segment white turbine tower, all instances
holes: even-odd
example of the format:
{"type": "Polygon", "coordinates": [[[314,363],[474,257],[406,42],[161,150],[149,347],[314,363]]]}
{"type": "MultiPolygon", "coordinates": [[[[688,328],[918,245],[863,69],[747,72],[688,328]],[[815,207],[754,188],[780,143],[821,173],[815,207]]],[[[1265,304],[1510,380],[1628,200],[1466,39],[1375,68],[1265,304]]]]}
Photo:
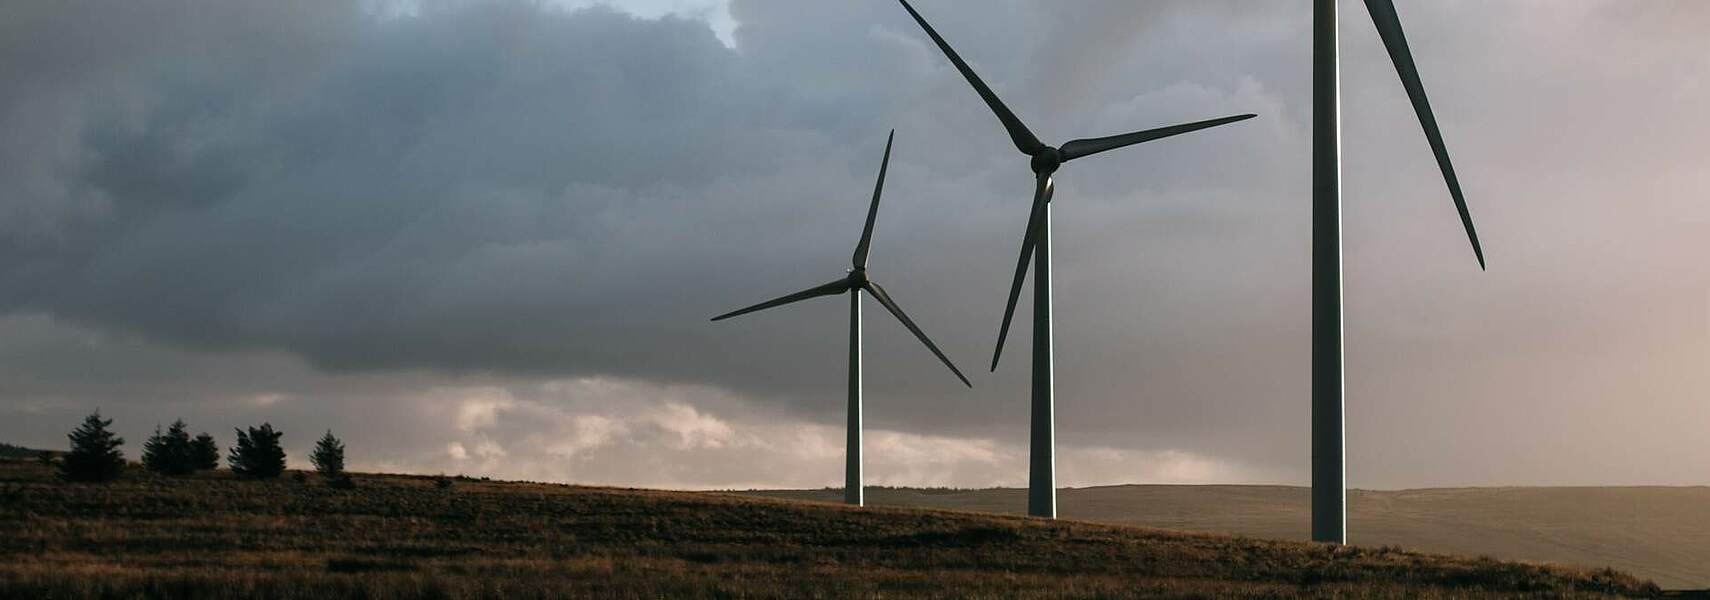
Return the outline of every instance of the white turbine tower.
{"type": "MultiPolygon", "coordinates": [[[[1313,100],[1312,411],[1312,536],[1315,541],[1346,543],[1346,503],[1342,283],[1341,263],[1340,118],[1337,0],[1314,0],[1313,100]]],[[[1364,0],[1415,111],[1440,168],[1482,271],[1486,264],[1464,197],[1391,0],[1364,0]]]]}
{"type": "Polygon", "coordinates": [[[1031,167],[1036,177],[1036,188],[1015,274],[991,367],[995,371],[1030,260],[1037,253],[1035,267],[1030,459],[1029,515],[1051,518],[1056,517],[1054,464],[1054,405],[1053,358],[1050,202],[1053,194],[1053,175],[1063,163],[1094,154],[1149,141],[1252,118],[1252,113],[1105,137],[1073,140],[1055,149],[1042,143],[997,97],[947,43],[906,0],[898,0],[997,116],[1018,149],[1031,158],[1031,167]]]}
{"type": "Polygon", "coordinates": [[[850,293],[850,324],[845,503],[861,506],[864,502],[864,488],[862,471],[861,348],[861,319],[860,302],[862,290],[867,291],[896,318],[966,385],[972,384],[891,298],[882,286],[868,278],[866,270],[871,239],[894,137],[893,129],[888,140],[863,231],[853,256],[852,267],[846,276],[832,282],[715,317],[716,321],[817,297],[850,293]]]}

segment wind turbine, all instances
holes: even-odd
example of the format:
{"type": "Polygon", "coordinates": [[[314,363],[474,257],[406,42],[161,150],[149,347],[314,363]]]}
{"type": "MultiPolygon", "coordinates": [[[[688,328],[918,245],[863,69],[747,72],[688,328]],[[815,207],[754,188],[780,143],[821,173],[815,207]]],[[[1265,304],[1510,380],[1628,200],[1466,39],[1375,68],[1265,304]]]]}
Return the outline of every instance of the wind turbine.
{"type": "Polygon", "coordinates": [[[1050,259],[1050,203],[1053,193],[1053,175],[1063,163],[1105,151],[1252,118],[1251,113],[1105,137],[1072,140],[1056,148],[1043,144],[1003,103],[946,42],[906,0],[898,0],[997,116],[1018,149],[1031,158],[1031,167],[1036,176],[1036,187],[1016,269],[991,367],[995,371],[1032,254],[1038,253],[1035,269],[1031,414],[1029,515],[1050,518],[1056,517],[1054,465],[1054,389],[1053,378],[1052,285],[1050,259]]]}
{"type": "Polygon", "coordinates": [[[894,301],[882,286],[868,278],[866,270],[871,239],[894,137],[893,129],[888,139],[863,232],[854,252],[852,266],[844,277],[831,282],[718,316],[710,320],[717,321],[817,297],[848,293],[850,297],[850,323],[845,503],[859,505],[865,503],[862,472],[861,349],[861,294],[864,289],[896,318],[966,385],[971,387],[971,383],[959,370],[894,301]]]}
{"type": "MultiPolygon", "coordinates": [[[[1337,0],[1314,0],[1313,92],[1312,417],[1312,535],[1314,540],[1346,544],[1346,517],[1342,278],[1341,268],[1340,117],[1337,0]]],[[[1415,111],[1440,168],[1480,266],[1484,270],[1485,260],[1464,197],[1408,46],[1392,0],[1364,0],[1415,111]]]]}

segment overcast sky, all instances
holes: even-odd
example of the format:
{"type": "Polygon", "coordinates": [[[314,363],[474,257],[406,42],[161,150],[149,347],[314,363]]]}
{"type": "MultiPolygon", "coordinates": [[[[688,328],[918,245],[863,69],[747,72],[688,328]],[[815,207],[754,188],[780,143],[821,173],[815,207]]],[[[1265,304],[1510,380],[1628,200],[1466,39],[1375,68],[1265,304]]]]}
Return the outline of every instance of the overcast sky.
{"type": "MultiPolygon", "coordinates": [[[[281,427],[295,466],[325,428],[346,438],[353,468],[668,487],[823,486],[841,483],[847,306],[829,298],[713,324],[707,317],[841,276],[857,239],[887,131],[898,130],[870,271],[971,376],[965,389],[875,304],[867,305],[867,473],[870,484],[980,486],[1025,484],[1028,328],[1020,328],[998,373],[985,373],[1031,191],[1031,174],[991,114],[894,1],[696,0],[524,2],[17,1],[0,3],[0,441],[55,448],[90,409],[115,418],[132,457],[154,425],[181,417],[229,445],[233,427],[267,421],[281,427]]],[[[1699,0],[1398,0],[1398,4],[1491,263],[1479,272],[1420,130],[1361,3],[1343,1],[1348,480],[1358,487],[1535,484],[1710,484],[1710,202],[1710,4],[1699,0]]],[[[1305,1],[918,1],[918,7],[1048,144],[1250,111],[1260,118],[1080,160],[1058,172],[1055,217],[1059,482],[1073,486],[1136,482],[1306,483],[1309,469],[1309,3],[1305,1]]]]}

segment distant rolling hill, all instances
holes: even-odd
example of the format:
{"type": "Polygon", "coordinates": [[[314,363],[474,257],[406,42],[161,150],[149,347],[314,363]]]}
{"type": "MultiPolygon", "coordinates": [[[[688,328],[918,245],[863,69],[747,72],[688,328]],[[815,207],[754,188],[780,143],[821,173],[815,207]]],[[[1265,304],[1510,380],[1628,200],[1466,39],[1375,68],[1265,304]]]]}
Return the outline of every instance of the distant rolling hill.
{"type": "MultiPolygon", "coordinates": [[[[1513,487],[1505,488],[1457,488],[1386,491],[1352,490],[1349,499],[1351,543],[1364,546],[1397,545],[1410,550],[1591,566],[1610,566],[1655,581],[1666,589],[1710,589],[1710,487],[1513,487]]],[[[1309,539],[1309,490],[1303,487],[1214,485],[1129,485],[1060,490],[1060,515],[1064,518],[1284,540],[1309,539]]],[[[946,508],[1012,514],[1025,513],[1025,489],[957,490],[869,488],[867,499],[874,505],[946,508]]],[[[748,491],[760,496],[832,502],[840,500],[840,490],[748,491]]]]}
{"type": "Polygon", "coordinates": [[[1411,553],[1388,548],[1339,548],[1317,544],[1263,541],[1124,526],[923,509],[847,507],[723,494],[670,492],[392,475],[356,475],[356,489],[334,489],[312,475],[267,481],[236,480],[226,471],[173,479],[130,470],[114,483],[76,484],[55,481],[49,467],[30,461],[0,461],[0,598],[256,597],[277,598],[821,598],[922,597],[1115,598],[1127,597],[1216,598],[1338,597],[1343,598],[1591,598],[1652,596],[1656,588],[1624,573],[1411,553]]]}
{"type": "Polygon", "coordinates": [[[45,451],[53,455],[61,454],[61,452],[40,450],[4,443],[0,443],[0,460],[32,460],[39,459],[45,451]]]}

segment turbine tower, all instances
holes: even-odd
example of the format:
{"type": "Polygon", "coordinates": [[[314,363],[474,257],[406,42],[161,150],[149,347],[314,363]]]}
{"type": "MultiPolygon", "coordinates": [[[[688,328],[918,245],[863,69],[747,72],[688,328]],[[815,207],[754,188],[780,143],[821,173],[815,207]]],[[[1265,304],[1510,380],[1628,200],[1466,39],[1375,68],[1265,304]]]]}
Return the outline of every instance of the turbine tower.
{"type": "Polygon", "coordinates": [[[1015,273],[991,366],[996,369],[1030,260],[1037,253],[1035,268],[1029,496],[1029,515],[1056,518],[1054,463],[1054,405],[1053,358],[1050,202],[1053,194],[1053,175],[1063,163],[1094,154],[1149,141],[1252,118],[1252,113],[1105,137],[1072,140],[1055,149],[1042,143],[994,93],[906,0],[898,0],[997,116],[1017,148],[1031,158],[1031,168],[1036,177],[1035,191],[1015,273]]]}
{"type": "Polygon", "coordinates": [[[864,502],[864,489],[862,472],[861,347],[861,296],[863,290],[867,291],[917,338],[969,388],[972,384],[892,299],[882,286],[868,278],[866,270],[871,239],[894,137],[893,129],[888,139],[863,232],[854,252],[852,266],[846,276],[835,281],[715,317],[711,321],[717,321],[817,297],[848,293],[850,297],[850,320],[845,503],[861,506],[864,502]]]}
{"type": "MultiPolygon", "coordinates": [[[[1312,537],[1316,541],[1346,544],[1346,506],[1341,224],[1340,116],[1337,0],[1314,0],[1313,91],[1312,399],[1312,537]]],[[[1453,199],[1482,271],[1486,263],[1462,191],[1409,49],[1392,0],[1364,0],[1415,111],[1453,199]]]]}

